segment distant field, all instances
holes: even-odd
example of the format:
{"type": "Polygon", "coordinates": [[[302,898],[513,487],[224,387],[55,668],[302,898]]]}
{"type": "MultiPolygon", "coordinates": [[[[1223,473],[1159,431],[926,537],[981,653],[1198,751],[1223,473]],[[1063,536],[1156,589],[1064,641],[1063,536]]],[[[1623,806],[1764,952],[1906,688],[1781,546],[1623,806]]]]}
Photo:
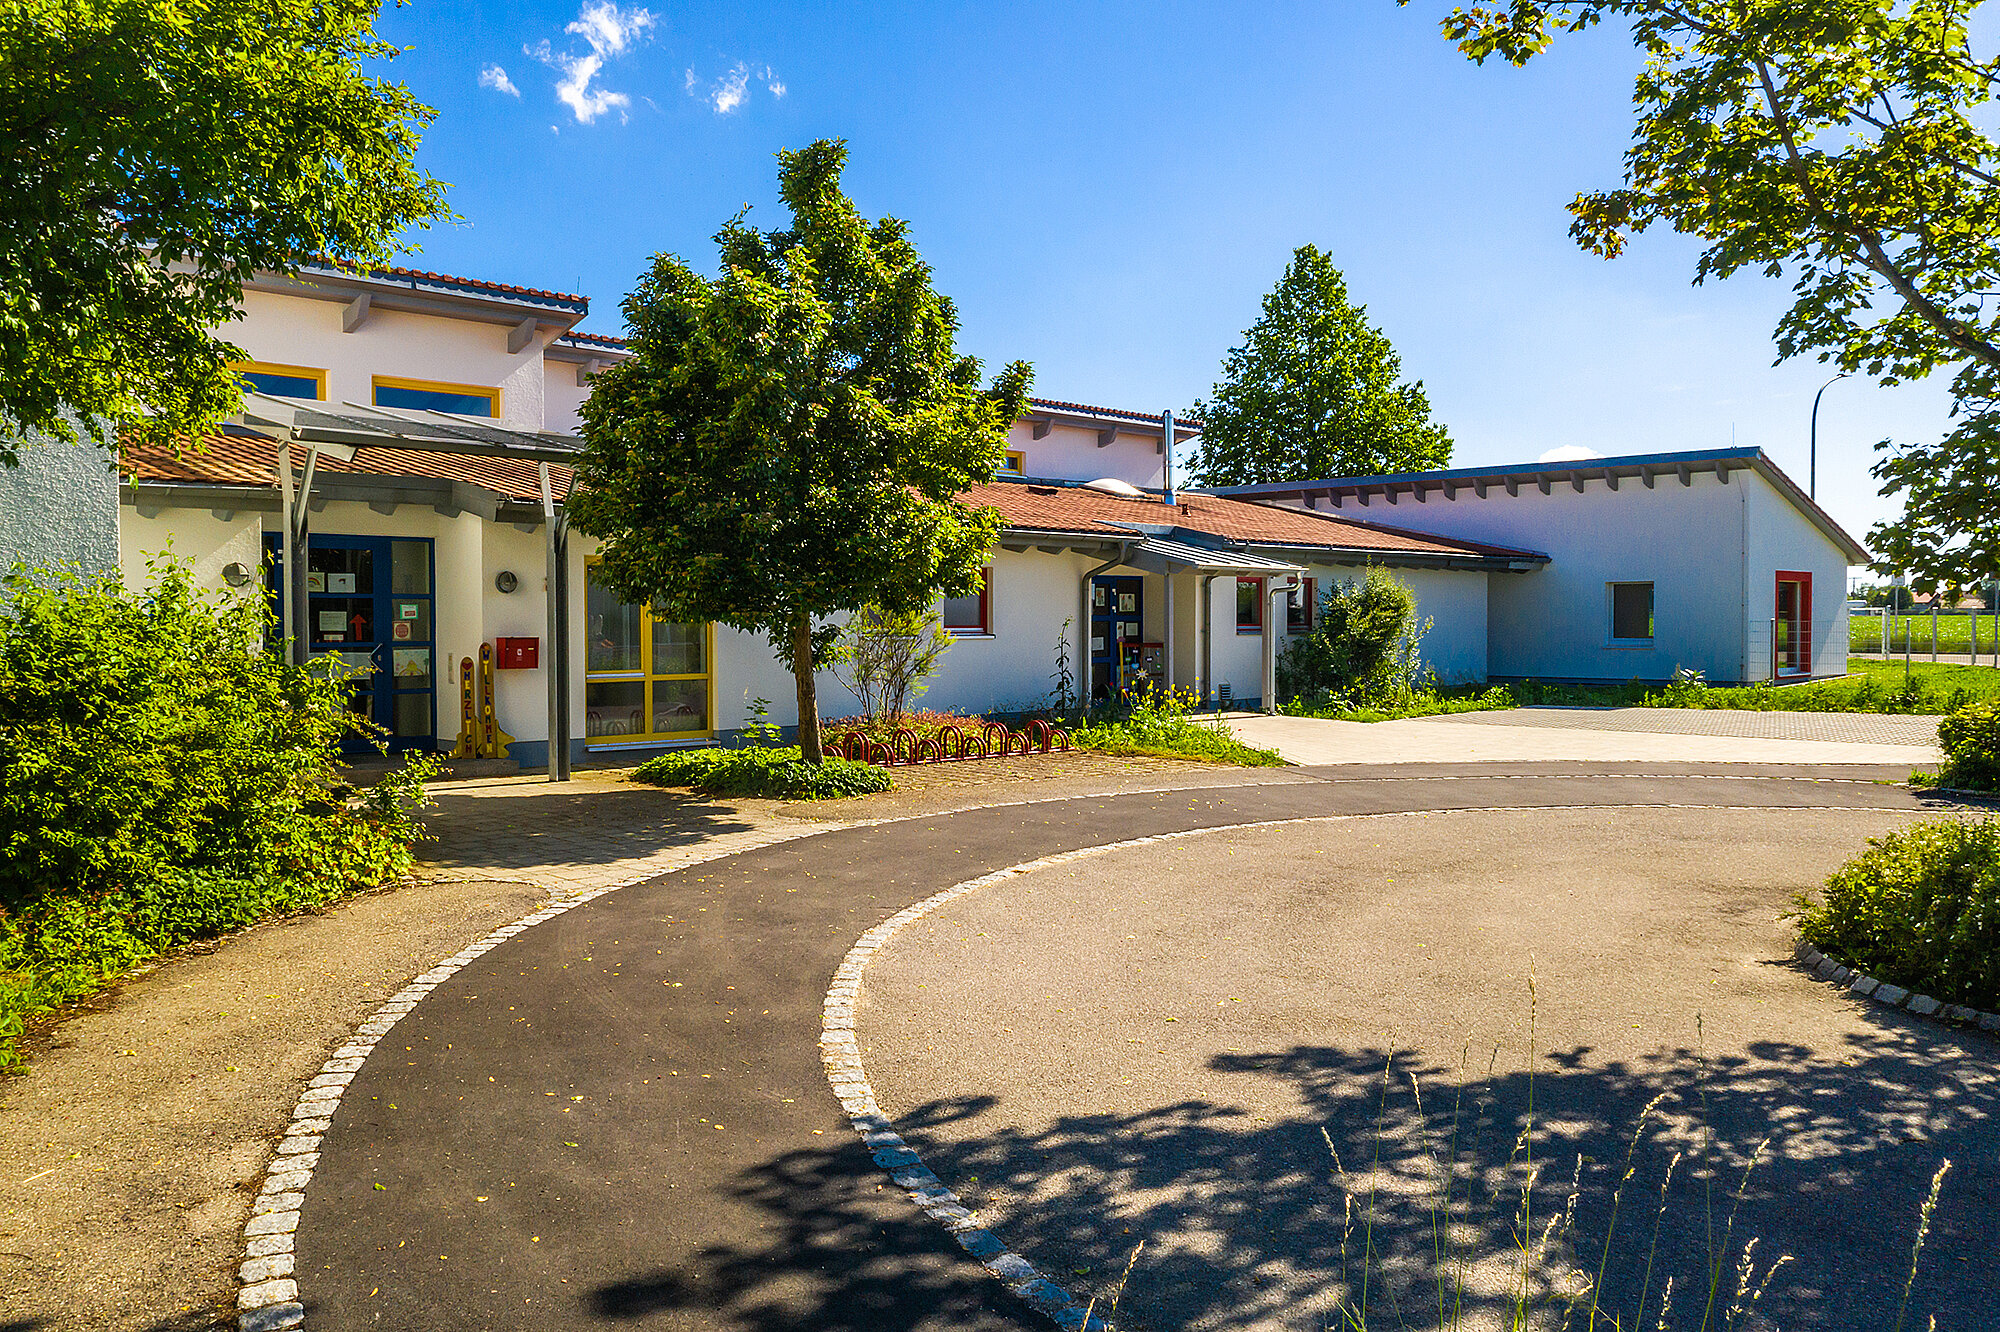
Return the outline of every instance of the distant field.
{"type": "MultiPolygon", "coordinates": [[[[1929,655],[1932,649],[1932,619],[1927,613],[1889,617],[1890,652],[1900,654],[1907,648],[1913,654],[1929,655]]],[[[1963,656],[1971,651],[1975,617],[1966,614],[1949,615],[1941,614],[1936,621],[1937,651],[1963,656]]],[[[1851,615],[1849,621],[1850,651],[1856,653],[1879,653],[1882,649],[1883,625],[1880,615],[1851,615]]],[[[1996,623],[1993,613],[1982,613],[1976,619],[1981,657],[1995,651],[1996,623]]]]}
{"type": "Polygon", "coordinates": [[[1853,656],[1848,660],[1849,677],[1787,686],[1762,683],[1741,687],[1714,687],[1696,691],[1677,691],[1635,684],[1619,686],[1552,685],[1529,682],[1504,687],[1514,705],[1530,705],[1686,707],[1728,710],[1942,714],[1976,701],[2000,700],[2000,668],[1914,661],[1890,660],[1853,656]]]}

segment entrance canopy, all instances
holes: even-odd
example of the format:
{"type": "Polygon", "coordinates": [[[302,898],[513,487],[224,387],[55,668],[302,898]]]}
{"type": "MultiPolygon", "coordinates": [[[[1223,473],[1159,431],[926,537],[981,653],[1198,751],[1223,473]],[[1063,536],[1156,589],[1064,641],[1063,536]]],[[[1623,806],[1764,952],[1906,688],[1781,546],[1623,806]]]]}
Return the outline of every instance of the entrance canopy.
{"type": "Polygon", "coordinates": [[[1264,577],[1304,574],[1304,566],[1252,554],[1246,550],[1219,548],[1193,544],[1160,536],[1147,536],[1130,549],[1124,560],[1126,566],[1164,575],[1191,573],[1245,577],[1264,577]]]}

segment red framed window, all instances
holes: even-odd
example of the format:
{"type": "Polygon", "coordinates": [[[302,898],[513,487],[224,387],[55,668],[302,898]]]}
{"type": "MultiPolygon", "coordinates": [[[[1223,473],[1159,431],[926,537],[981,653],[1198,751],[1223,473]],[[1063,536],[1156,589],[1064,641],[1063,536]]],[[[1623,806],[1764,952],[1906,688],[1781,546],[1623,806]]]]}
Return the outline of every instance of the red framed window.
{"type": "Polygon", "coordinates": [[[1306,577],[1291,589],[1287,604],[1287,632],[1294,635],[1310,633],[1314,625],[1316,586],[1316,580],[1306,577]]]}
{"type": "Polygon", "coordinates": [[[1264,580],[1260,578],[1239,578],[1236,583],[1236,626],[1239,633],[1261,632],[1264,621],[1264,580]]]}
{"type": "Polygon", "coordinates": [[[1776,671],[1780,674],[1811,674],[1811,656],[1812,574],[1802,571],[1777,571],[1773,628],[1773,653],[1776,671]]]}
{"type": "Polygon", "coordinates": [[[943,625],[948,632],[958,635],[985,635],[991,633],[991,567],[980,570],[980,585],[975,593],[964,596],[944,599],[942,609],[943,625]]]}

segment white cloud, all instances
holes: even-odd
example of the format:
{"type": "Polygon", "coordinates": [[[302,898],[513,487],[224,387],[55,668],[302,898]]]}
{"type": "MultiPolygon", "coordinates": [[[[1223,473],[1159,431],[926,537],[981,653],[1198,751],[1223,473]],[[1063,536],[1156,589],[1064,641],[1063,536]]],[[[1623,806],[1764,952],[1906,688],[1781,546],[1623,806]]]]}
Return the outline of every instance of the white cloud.
{"type": "Polygon", "coordinates": [[[599,57],[612,57],[622,54],[636,39],[655,26],[656,21],[647,9],[621,10],[613,0],[597,4],[586,4],[576,20],[565,26],[565,33],[583,37],[599,57]]]}
{"type": "Polygon", "coordinates": [[[782,98],[788,90],[769,65],[753,67],[739,60],[728,71],[712,82],[701,81],[691,68],[686,71],[684,87],[689,95],[707,104],[718,114],[729,114],[739,109],[750,100],[752,82],[764,85],[774,98],[782,98]]]}
{"type": "Polygon", "coordinates": [[[1579,445],[1566,445],[1551,449],[1541,454],[1536,461],[1540,463],[1556,463],[1582,461],[1604,457],[1601,453],[1579,445]]]}
{"type": "Polygon", "coordinates": [[[578,124],[589,124],[610,110],[618,110],[622,121],[631,100],[626,94],[592,86],[608,60],[620,56],[657,24],[647,9],[622,10],[613,0],[583,6],[578,18],[564,27],[565,34],[582,37],[591,49],[588,54],[556,50],[546,38],[534,47],[524,47],[524,52],[562,75],[555,86],[556,98],[570,108],[578,124]]]}
{"type": "Polygon", "coordinates": [[[511,80],[505,70],[497,64],[488,64],[481,69],[478,78],[479,87],[491,89],[517,98],[521,96],[519,89],[511,80]]]}

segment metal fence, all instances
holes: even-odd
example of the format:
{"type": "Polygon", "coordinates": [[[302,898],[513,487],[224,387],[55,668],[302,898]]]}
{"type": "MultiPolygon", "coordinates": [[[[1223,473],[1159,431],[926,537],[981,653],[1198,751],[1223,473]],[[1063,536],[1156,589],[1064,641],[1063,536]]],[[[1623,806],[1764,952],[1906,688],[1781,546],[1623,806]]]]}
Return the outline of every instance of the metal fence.
{"type": "Polygon", "coordinates": [[[1879,656],[1885,659],[1905,658],[2000,666],[2000,612],[1936,610],[1893,614],[1884,608],[1849,609],[1850,654],[1879,656]]]}

